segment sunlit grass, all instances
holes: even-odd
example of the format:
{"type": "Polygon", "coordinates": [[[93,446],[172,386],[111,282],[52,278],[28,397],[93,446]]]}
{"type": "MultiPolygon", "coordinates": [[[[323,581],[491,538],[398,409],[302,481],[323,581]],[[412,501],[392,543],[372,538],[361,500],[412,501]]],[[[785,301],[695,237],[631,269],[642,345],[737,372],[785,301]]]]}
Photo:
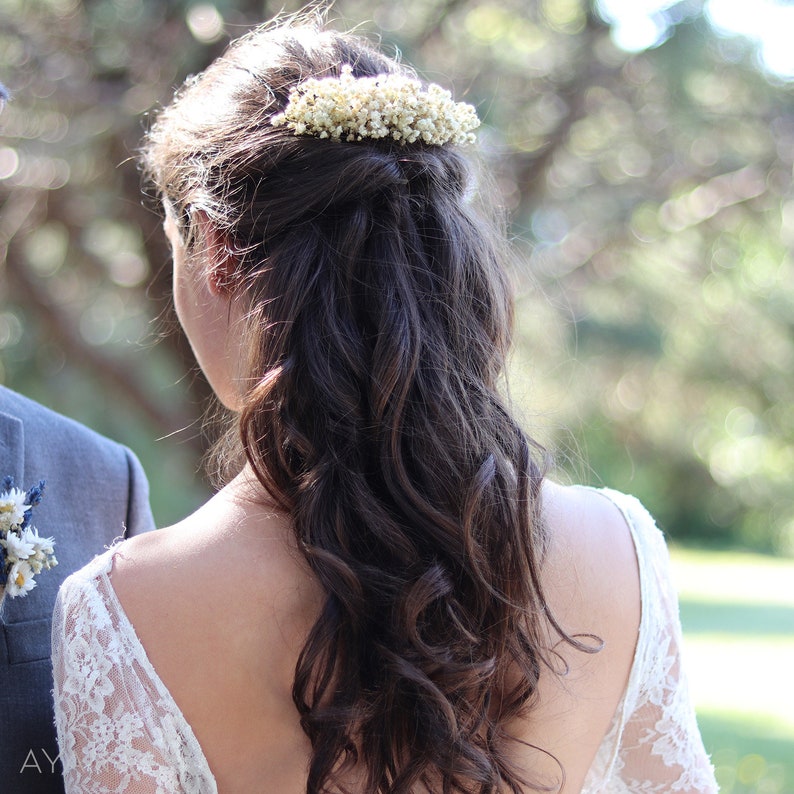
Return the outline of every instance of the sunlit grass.
{"type": "Polygon", "coordinates": [[[760,555],[673,549],[673,566],[681,601],[681,614],[685,635],[685,649],[691,686],[705,743],[715,765],[722,794],[794,794],[794,588],[794,560],[782,560],[760,555]]]}
{"type": "Polygon", "coordinates": [[[717,552],[701,550],[674,548],[672,553],[676,583],[681,598],[685,600],[708,601],[739,601],[743,603],[765,603],[794,607],[794,559],[784,559],[760,554],[737,552],[717,552]]]}

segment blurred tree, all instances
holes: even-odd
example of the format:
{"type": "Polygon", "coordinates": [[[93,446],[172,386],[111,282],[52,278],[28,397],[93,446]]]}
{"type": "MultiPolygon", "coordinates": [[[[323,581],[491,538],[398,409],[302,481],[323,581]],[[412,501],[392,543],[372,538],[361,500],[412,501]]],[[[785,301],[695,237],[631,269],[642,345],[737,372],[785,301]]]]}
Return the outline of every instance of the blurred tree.
{"type": "MultiPolygon", "coordinates": [[[[482,117],[481,150],[522,252],[520,318],[513,382],[537,433],[553,447],[577,446],[603,481],[641,495],[674,534],[728,540],[794,552],[794,270],[794,198],[790,192],[794,139],[791,85],[759,72],[749,44],[716,35],[696,2],[681,2],[659,12],[667,38],[660,46],[632,55],[618,49],[596,8],[583,0],[338,0],[332,12],[341,27],[360,23],[421,67],[422,73],[476,104],[482,117]]],[[[164,100],[187,73],[200,70],[234,36],[281,9],[298,10],[299,2],[164,2],[153,0],[0,0],[0,76],[15,96],[0,119],[0,289],[0,380],[133,445],[152,474],[157,516],[170,521],[200,495],[192,471],[206,441],[197,421],[209,390],[195,367],[182,335],[170,332],[168,255],[157,214],[142,200],[133,155],[149,110],[164,100]]]]}

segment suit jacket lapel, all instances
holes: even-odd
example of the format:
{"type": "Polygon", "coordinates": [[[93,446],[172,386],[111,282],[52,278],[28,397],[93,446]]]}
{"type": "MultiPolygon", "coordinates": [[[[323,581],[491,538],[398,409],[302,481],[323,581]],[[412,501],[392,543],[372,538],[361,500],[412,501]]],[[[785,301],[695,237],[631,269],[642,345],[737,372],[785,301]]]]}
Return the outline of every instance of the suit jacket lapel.
{"type": "MultiPolygon", "coordinates": [[[[16,486],[23,489],[27,487],[24,481],[24,433],[22,420],[0,411],[0,488],[3,479],[9,475],[13,477],[16,486]]],[[[10,599],[4,598],[0,608],[0,626],[2,626],[18,612],[18,608],[13,607],[10,599]]],[[[5,631],[0,628],[0,652],[5,660],[8,654],[5,645],[5,631]]]]}
{"type": "Polygon", "coordinates": [[[7,474],[14,478],[16,486],[23,489],[28,486],[23,482],[24,474],[24,434],[22,420],[0,411],[0,482],[7,474]]]}

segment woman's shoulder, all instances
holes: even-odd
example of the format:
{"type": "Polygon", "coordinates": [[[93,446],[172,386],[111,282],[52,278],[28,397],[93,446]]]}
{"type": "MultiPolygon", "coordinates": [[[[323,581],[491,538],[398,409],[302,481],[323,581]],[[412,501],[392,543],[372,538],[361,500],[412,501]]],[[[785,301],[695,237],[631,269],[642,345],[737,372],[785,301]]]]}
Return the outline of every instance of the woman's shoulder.
{"type": "MultiPolygon", "coordinates": [[[[564,767],[567,780],[565,788],[579,791],[627,688],[637,645],[641,615],[640,577],[632,532],[619,505],[595,490],[545,481],[542,494],[542,518],[547,539],[541,570],[541,580],[550,616],[574,643],[561,642],[556,630],[549,628],[550,649],[549,668],[539,679],[537,703],[530,720],[516,728],[519,738],[550,753],[564,767]]],[[[554,762],[533,756],[532,763],[542,774],[547,763],[549,779],[554,780],[560,769],[554,762]]]]}
{"type": "Polygon", "coordinates": [[[543,515],[548,538],[548,545],[543,567],[543,584],[551,612],[563,628],[572,635],[588,635],[596,639],[592,644],[603,648],[586,663],[593,673],[615,680],[605,687],[619,694],[626,686],[639,633],[642,609],[641,571],[633,532],[626,514],[617,500],[597,490],[578,486],[562,486],[548,481],[543,492],[543,515]]]}
{"type": "Polygon", "coordinates": [[[544,492],[544,514],[549,540],[549,547],[544,568],[546,593],[552,612],[567,631],[594,634],[603,641],[603,650],[593,658],[609,661],[609,668],[636,672],[643,668],[648,644],[653,642],[653,636],[677,620],[677,603],[666,542],[653,518],[637,498],[617,491],[580,486],[560,486],[548,482],[544,492]]]}
{"type": "Polygon", "coordinates": [[[146,608],[167,602],[192,611],[195,604],[205,603],[208,617],[213,610],[211,604],[223,603],[228,613],[236,603],[250,604],[260,603],[267,594],[297,580],[301,564],[299,556],[291,546],[289,527],[284,517],[274,510],[246,508],[219,494],[187,518],[172,526],[130,538],[118,547],[113,557],[112,582],[122,602],[146,608]]]}
{"type": "Polygon", "coordinates": [[[665,549],[665,541],[652,516],[636,497],[611,489],[577,485],[564,486],[545,480],[543,495],[543,514],[550,540],[551,550],[564,551],[574,556],[581,563],[591,560],[601,572],[631,573],[632,569],[636,575],[627,577],[634,580],[642,574],[647,556],[665,549]]]}
{"type": "Polygon", "coordinates": [[[611,491],[579,486],[565,486],[546,480],[543,492],[543,518],[548,538],[546,566],[552,568],[557,575],[561,574],[560,568],[576,568],[579,586],[597,591],[603,590],[603,584],[610,593],[622,588],[637,591],[638,572],[635,533],[628,509],[632,504],[632,498],[611,491]]]}
{"type": "Polygon", "coordinates": [[[292,646],[299,641],[293,634],[307,631],[318,605],[312,582],[298,552],[289,544],[290,532],[285,518],[276,512],[240,504],[220,494],[179,524],[128,539],[114,555],[111,576],[112,587],[148,652],[159,659],[164,671],[183,662],[184,649],[193,650],[197,669],[209,651],[208,632],[213,638],[212,645],[223,644],[229,657],[259,656],[264,664],[281,668],[285,645],[292,646]]]}
{"type": "Polygon", "coordinates": [[[319,607],[313,585],[290,540],[287,520],[276,512],[239,504],[220,496],[177,525],[128,540],[115,556],[111,576],[112,587],[157,675],[194,731],[219,782],[240,757],[255,758],[256,749],[267,745],[278,749],[274,757],[289,753],[285,736],[301,748],[300,731],[291,695],[296,660],[319,607]]]}

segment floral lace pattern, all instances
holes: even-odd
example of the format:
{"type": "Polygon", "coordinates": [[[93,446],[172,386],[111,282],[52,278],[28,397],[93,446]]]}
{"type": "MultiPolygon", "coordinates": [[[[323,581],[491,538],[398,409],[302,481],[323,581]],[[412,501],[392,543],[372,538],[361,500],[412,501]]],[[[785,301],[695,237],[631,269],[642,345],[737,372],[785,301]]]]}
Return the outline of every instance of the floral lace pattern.
{"type": "MultiPolygon", "coordinates": [[[[67,794],[217,794],[217,785],[195,735],[151,664],[109,581],[114,552],[113,548],[67,579],[60,592],[53,620],[53,655],[55,712],[67,794]]],[[[582,794],[657,794],[663,792],[712,794],[718,789],[699,734],[680,658],[681,634],[676,595],[670,580],[669,559],[663,536],[638,500],[612,491],[598,491],[616,504],[631,529],[640,570],[642,616],[633,665],[625,694],[587,776],[582,794]]]]}
{"type": "Polygon", "coordinates": [[[217,794],[217,786],[196,737],[151,664],[109,581],[114,549],[110,550],[67,579],[60,591],[53,618],[53,659],[55,712],[66,791],[85,794],[217,794]]]}

